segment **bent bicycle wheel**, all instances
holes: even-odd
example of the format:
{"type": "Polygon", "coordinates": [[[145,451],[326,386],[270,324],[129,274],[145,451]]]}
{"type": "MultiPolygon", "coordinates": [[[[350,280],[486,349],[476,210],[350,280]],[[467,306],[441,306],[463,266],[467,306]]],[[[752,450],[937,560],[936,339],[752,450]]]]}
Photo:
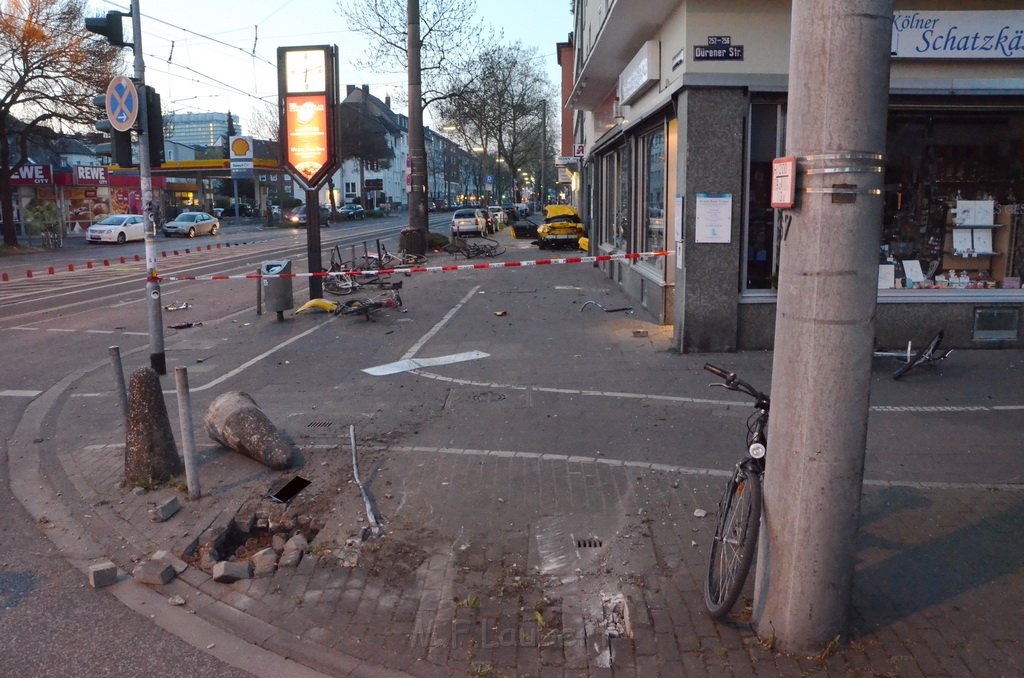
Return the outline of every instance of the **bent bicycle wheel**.
{"type": "Polygon", "coordinates": [[[911,359],[892,374],[893,380],[898,380],[912,369],[918,365],[929,361],[943,339],[944,332],[941,329],[927,344],[917,351],[911,359]]]}
{"type": "Polygon", "coordinates": [[[323,288],[326,293],[341,296],[351,294],[355,288],[352,281],[336,277],[326,276],[323,281],[323,288]]]}
{"type": "Polygon", "coordinates": [[[706,606],[711,617],[717,619],[727,614],[741,594],[755,554],[761,514],[761,482],[757,473],[741,465],[736,470],[719,505],[718,517],[705,580],[705,598],[706,606]]]}

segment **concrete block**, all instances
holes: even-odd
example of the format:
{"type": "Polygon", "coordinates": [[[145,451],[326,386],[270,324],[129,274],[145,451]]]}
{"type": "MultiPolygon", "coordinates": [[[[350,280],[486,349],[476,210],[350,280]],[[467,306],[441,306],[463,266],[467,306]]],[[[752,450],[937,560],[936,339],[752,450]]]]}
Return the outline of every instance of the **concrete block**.
{"type": "Polygon", "coordinates": [[[290,568],[297,567],[302,558],[303,551],[299,550],[293,550],[291,551],[286,551],[281,557],[279,561],[278,566],[282,568],[290,568]]]}
{"type": "Polygon", "coordinates": [[[188,568],[188,564],[167,550],[158,550],[151,555],[150,560],[158,561],[166,563],[170,565],[174,568],[176,574],[180,575],[188,568]]]}
{"type": "Polygon", "coordinates": [[[117,568],[115,564],[109,560],[93,564],[89,566],[89,584],[94,588],[101,588],[116,583],[117,577],[117,568]]]}
{"type": "Polygon", "coordinates": [[[132,576],[134,580],[140,583],[154,585],[162,585],[167,583],[174,579],[176,575],[174,567],[164,562],[159,561],[147,560],[136,566],[132,572],[132,576]]]}
{"type": "Polygon", "coordinates": [[[179,499],[175,496],[173,496],[161,502],[155,507],[150,510],[150,517],[153,522],[164,522],[174,515],[182,508],[179,499]]]}
{"type": "Polygon", "coordinates": [[[277,570],[278,556],[276,552],[273,548],[266,548],[252,555],[253,572],[254,577],[268,576],[273,574],[277,570]]]}
{"type": "Polygon", "coordinates": [[[212,439],[228,448],[246,455],[274,469],[286,469],[293,464],[293,448],[281,435],[277,428],[261,410],[249,394],[236,391],[221,394],[210,405],[204,419],[206,430],[212,439]]]}
{"type": "Polygon", "coordinates": [[[213,568],[213,580],[220,583],[231,583],[238,580],[251,578],[251,567],[249,561],[238,562],[226,561],[220,561],[213,568]]]}
{"type": "Polygon", "coordinates": [[[283,550],[285,554],[294,551],[304,551],[308,545],[308,541],[306,539],[301,533],[297,533],[290,538],[285,544],[283,550]]]}
{"type": "Polygon", "coordinates": [[[185,470],[177,451],[158,375],[152,368],[146,367],[135,371],[130,378],[128,392],[128,406],[124,477],[126,484],[149,488],[169,480],[185,470]]]}

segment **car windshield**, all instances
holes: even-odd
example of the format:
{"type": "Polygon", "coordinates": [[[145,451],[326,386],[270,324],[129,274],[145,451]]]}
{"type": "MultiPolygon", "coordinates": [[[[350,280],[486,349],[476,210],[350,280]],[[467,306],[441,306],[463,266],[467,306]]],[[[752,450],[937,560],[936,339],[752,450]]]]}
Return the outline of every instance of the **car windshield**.
{"type": "Polygon", "coordinates": [[[177,219],[177,221],[184,222],[193,222],[199,219],[199,213],[182,213],[177,219]]]}
{"type": "Polygon", "coordinates": [[[118,226],[125,222],[126,218],[125,216],[109,216],[94,224],[100,226],[107,225],[111,225],[118,226]]]}
{"type": "Polygon", "coordinates": [[[459,210],[454,213],[453,218],[459,219],[460,218],[475,218],[476,214],[475,210],[459,210]]]}

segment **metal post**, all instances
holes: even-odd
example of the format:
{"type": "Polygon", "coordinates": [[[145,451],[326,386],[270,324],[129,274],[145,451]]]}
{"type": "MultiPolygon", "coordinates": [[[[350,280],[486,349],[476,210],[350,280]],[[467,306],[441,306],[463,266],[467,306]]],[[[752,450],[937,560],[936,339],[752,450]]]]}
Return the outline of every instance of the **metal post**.
{"type": "MultiPolygon", "coordinates": [[[[322,264],[319,199],[317,190],[306,190],[307,241],[308,267],[309,273],[316,273],[323,270],[322,264]]],[[[323,298],[323,277],[310,275],[309,280],[309,293],[310,299],[323,298]]],[[[277,318],[283,321],[283,314],[279,313],[277,318]]]]}
{"type": "MultiPolygon", "coordinates": [[[[263,278],[257,278],[256,303],[256,309],[257,315],[262,315],[263,310],[262,301],[262,296],[263,278]]],[[[261,274],[263,269],[257,269],[257,274],[261,274]]]]}
{"type": "Polygon", "coordinates": [[[115,381],[119,405],[125,422],[127,423],[128,413],[128,402],[126,385],[123,367],[118,346],[110,346],[108,349],[114,373],[115,381]]]}
{"type": "Polygon", "coordinates": [[[753,616],[754,628],[762,638],[773,637],[777,648],[786,652],[818,652],[845,634],[852,587],[864,464],[877,286],[878,232],[882,217],[892,0],[793,0],[790,47],[787,154],[798,157],[803,178],[798,206],[784,215],[772,385],[773,402],[753,616]]]}
{"type": "Polygon", "coordinates": [[[156,227],[153,212],[154,208],[149,147],[149,136],[145,87],[145,69],[141,39],[142,34],[141,27],[139,0],[131,0],[131,11],[133,30],[134,74],[140,102],[138,144],[140,187],[144,207],[145,249],[147,272],[146,295],[151,368],[160,375],[166,374],[160,286],[157,268],[156,227]]]}
{"type": "Polygon", "coordinates": [[[175,377],[181,437],[188,494],[189,500],[198,500],[201,496],[200,484],[197,466],[197,456],[192,418],[192,413],[187,368],[179,366],[175,368],[175,377]]]}

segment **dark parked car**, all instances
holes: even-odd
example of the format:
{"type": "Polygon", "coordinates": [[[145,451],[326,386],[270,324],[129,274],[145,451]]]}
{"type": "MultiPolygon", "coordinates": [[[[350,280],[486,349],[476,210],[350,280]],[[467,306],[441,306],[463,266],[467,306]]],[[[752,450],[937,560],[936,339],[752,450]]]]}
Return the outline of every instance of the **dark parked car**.
{"type": "Polygon", "coordinates": [[[235,217],[233,216],[249,217],[253,216],[253,210],[251,206],[244,204],[238,205],[231,205],[223,210],[221,216],[226,217],[235,217]]]}
{"type": "Polygon", "coordinates": [[[345,205],[339,210],[339,214],[344,218],[348,220],[359,219],[365,218],[365,211],[363,207],[356,204],[351,203],[345,205]]]}
{"type": "MultiPolygon", "coordinates": [[[[303,226],[307,225],[307,214],[305,205],[299,205],[286,213],[284,218],[286,222],[296,225],[303,226]]],[[[320,226],[325,227],[329,225],[330,212],[329,208],[320,205],[320,226]]]]}

